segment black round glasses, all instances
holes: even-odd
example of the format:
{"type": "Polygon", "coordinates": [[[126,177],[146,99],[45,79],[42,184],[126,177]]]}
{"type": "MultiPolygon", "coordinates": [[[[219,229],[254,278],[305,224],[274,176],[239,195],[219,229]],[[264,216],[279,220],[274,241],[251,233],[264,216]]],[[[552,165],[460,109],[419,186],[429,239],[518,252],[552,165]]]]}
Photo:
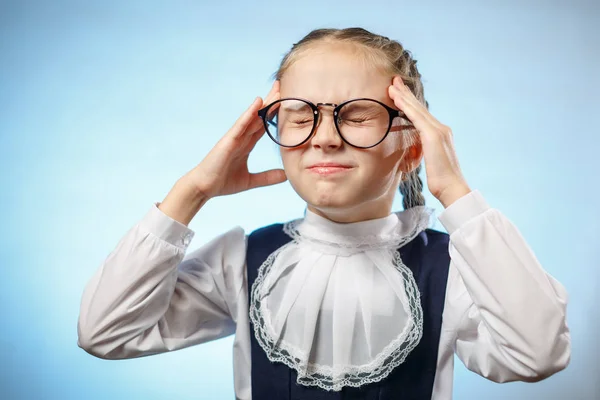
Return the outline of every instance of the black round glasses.
{"type": "Polygon", "coordinates": [[[377,100],[366,98],[355,99],[346,101],[340,104],[328,103],[319,103],[315,104],[301,98],[285,98],[276,101],[258,111],[258,115],[262,118],[266,132],[273,141],[283,147],[296,147],[306,143],[315,132],[321,116],[320,106],[328,106],[333,107],[334,124],[338,133],[344,142],[354,147],[361,148],[371,148],[382,142],[390,132],[395,118],[399,117],[410,123],[403,112],[394,109],[377,100]]]}

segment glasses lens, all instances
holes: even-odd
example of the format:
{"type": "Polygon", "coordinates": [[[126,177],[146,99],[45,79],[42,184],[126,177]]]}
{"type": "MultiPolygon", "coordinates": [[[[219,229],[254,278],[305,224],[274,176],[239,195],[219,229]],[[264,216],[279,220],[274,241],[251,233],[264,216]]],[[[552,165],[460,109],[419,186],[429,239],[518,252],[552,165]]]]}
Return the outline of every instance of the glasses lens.
{"type": "Polygon", "coordinates": [[[281,145],[286,146],[296,146],[304,142],[310,136],[315,120],[315,115],[312,109],[308,103],[298,100],[285,99],[276,103],[269,109],[266,117],[268,132],[272,139],[281,145]]]}
{"type": "Polygon", "coordinates": [[[337,117],[337,122],[340,132],[344,139],[353,145],[361,147],[367,147],[372,146],[380,142],[388,132],[390,119],[389,114],[386,108],[377,102],[369,100],[356,100],[346,104],[341,108],[337,117]]]}

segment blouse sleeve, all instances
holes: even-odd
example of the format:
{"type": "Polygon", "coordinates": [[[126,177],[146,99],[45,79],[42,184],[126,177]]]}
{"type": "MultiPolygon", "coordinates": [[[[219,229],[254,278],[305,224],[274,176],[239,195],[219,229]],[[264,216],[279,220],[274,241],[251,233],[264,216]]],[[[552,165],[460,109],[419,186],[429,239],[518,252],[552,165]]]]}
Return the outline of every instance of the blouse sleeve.
{"type": "Polygon", "coordinates": [[[85,287],[81,302],[78,323],[78,345],[89,353],[101,358],[112,359],[131,358],[175,350],[227,336],[235,332],[235,319],[238,296],[243,287],[245,276],[246,237],[243,230],[237,227],[219,236],[185,257],[186,251],[194,232],[184,225],[170,218],[158,208],[159,203],[155,203],[143,218],[124,235],[85,287]]]}
{"type": "Polygon", "coordinates": [[[544,270],[517,228],[499,211],[489,207],[479,191],[473,191],[453,203],[438,216],[450,235],[449,249],[451,261],[444,314],[444,325],[453,330],[455,350],[457,355],[468,369],[496,382],[523,381],[539,381],[567,367],[570,360],[570,335],[566,320],[567,293],[564,287],[544,270]]]}

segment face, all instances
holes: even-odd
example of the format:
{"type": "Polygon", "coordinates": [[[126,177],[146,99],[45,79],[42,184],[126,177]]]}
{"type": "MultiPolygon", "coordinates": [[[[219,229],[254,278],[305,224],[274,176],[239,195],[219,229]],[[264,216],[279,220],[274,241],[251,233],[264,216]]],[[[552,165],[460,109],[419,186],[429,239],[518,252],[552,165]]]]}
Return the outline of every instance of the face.
{"type": "MultiPolygon", "coordinates": [[[[374,147],[366,149],[355,148],[345,143],[336,131],[331,107],[320,106],[321,118],[315,132],[310,140],[300,146],[292,148],[281,148],[281,154],[286,175],[293,188],[306,202],[310,210],[333,221],[342,222],[353,222],[389,216],[394,196],[399,183],[402,156],[407,150],[402,147],[400,133],[390,132],[384,141],[374,147]]],[[[280,98],[293,97],[303,98],[314,103],[332,103],[339,104],[347,100],[358,98],[372,98],[396,109],[387,91],[393,77],[372,66],[358,53],[355,45],[338,43],[320,45],[309,50],[293,63],[280,79],[280,98]]]]}

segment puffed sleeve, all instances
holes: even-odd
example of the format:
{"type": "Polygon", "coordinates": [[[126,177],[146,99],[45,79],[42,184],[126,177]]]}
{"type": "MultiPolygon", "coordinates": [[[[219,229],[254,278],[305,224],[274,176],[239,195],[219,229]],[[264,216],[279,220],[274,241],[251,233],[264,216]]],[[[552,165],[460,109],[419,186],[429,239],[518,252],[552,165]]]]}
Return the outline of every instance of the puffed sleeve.
{"type": "Polygon", "coordinates": [[[570,335],[566,320],[567,293],[564,287],[544,270],[517,228],[499,211],[489,207],[479,191],[475,190],[453,203],[438,216],[450,235],[449,249],[451,261],[444,314],[444,324],[454,331],[455,352],[468,369],[496,382],[521,381],[539,381],[567,367],[570,360],[570,335]]]}
{"type": "Polygon", "coordinates": [[[85,287],[81,302],[78,323],[78,345],[90,354],[107,359],[131,358],[175,350],[227,336],[235,332],[235,319],[238,296],[244,287],[245,271],[246,235],[239,226],[223,234],[186,256],[187,249],[194,232],[184,225],[170,218],[158,208],[159,203],[155,203],[142,219],[124,235],[85,287]]]}

